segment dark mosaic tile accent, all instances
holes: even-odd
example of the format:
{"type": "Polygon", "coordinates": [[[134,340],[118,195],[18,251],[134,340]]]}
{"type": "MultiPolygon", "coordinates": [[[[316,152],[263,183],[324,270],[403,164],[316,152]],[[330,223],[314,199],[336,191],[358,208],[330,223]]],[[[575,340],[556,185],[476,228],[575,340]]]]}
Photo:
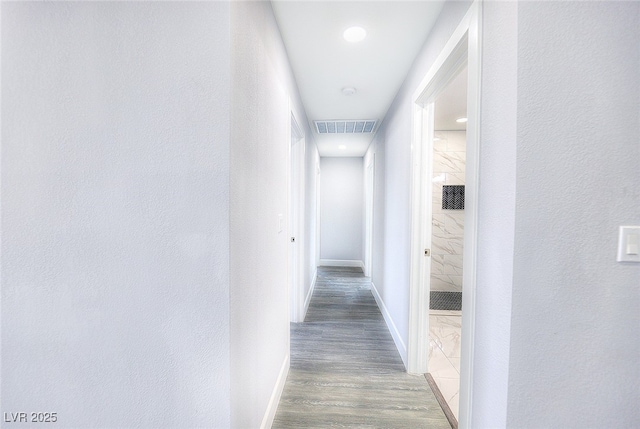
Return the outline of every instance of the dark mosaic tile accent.
{"type": "Polygon", "coordinates": [[[442,209],[455,210],[464,210],[465,189],[465,185],[444,185],[442,192],[442,209]]]}
{"type": "Polygon", "coordinates": [[[462,303],[462,292],[430,291],[430,310],[452,310],[461,311],[462,303]]]}

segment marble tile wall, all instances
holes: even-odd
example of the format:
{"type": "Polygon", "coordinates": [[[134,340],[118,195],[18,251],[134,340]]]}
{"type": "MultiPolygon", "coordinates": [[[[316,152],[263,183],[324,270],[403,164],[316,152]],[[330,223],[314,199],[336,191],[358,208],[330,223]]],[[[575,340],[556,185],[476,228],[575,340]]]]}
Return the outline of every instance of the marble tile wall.
{"type": "Polygon", "coordinates": [[[433,206],[433,214],[431,272],[431,291],[439,291],[462,292],[462,259],[464,224],[464,210],[442,210],[442,185],[465,185],[466,137],[466,131],[435,131],[433,166],[432,190],[433,206]]]}

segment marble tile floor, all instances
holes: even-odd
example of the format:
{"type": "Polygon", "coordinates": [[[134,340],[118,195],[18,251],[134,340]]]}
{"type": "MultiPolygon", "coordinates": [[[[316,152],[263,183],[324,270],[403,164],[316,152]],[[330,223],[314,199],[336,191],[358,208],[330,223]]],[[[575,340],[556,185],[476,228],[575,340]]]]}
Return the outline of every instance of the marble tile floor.
{"type": "Polygon", "coordinates": [[[460,370],[461,320],[461,311],[431,310],[429,319],[429,329],[430,333],[429,344],[429,360],[428,367],[430,373],[448,404],[456,419],[458,419],[459,403],[460,370]]]}
{"type": "Polygon", "coordinates": [[[276,429],[289,428],[323,428],[330,427],[353,428],[436,428],[449,429],[450,425],[424,377],[408,375],[371,292],[369,279],[364,277],[360,269],[322,267],[319,271],[315,289],[305,322],[291,325],[291,367],[272,427],[276,429]]]}

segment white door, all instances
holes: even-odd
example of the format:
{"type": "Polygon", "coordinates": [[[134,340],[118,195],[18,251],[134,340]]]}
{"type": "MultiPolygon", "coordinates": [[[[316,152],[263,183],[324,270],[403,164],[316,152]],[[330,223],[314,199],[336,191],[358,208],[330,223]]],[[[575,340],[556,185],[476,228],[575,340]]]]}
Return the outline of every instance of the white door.
{"type": "Polygon", "coordinates": [[[365,186],[365,263],[364,272],[365,276],[370,277],[372,276],[372,256],[373,234],[373,214],[374,206],[373,208],[374,192],[374,176],[375,154],[374,156],[366,167],[365,186]]]}
{"type": "Polygon", "coordinates": [[[303,249],[302,209],[303,169],[302,164],[304,149],[304,139],[299,130],[295,122],[292,117],[290,156],[289,205],[289,282],[290,304],[290,320],[293,322],[302,322],[303,304],[302,281],[302,265],[301,252],[303,249]]]}

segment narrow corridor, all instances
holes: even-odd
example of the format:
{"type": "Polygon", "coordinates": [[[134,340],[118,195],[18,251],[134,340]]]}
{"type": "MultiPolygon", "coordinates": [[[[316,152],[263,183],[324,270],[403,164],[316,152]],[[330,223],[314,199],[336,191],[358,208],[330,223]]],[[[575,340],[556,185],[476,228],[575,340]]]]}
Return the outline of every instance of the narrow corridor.
{"type": "Polygon", "coordinates": [[[304,324],[292,324],[291,339],[291,367],[272,428],[350,427],[435,428],[450,429],[446,418],[430,389],[424,377],[407,374],[370,289],[370,282],[358,268],[325,268],[319,268],[315,289],[304,324]]]}

